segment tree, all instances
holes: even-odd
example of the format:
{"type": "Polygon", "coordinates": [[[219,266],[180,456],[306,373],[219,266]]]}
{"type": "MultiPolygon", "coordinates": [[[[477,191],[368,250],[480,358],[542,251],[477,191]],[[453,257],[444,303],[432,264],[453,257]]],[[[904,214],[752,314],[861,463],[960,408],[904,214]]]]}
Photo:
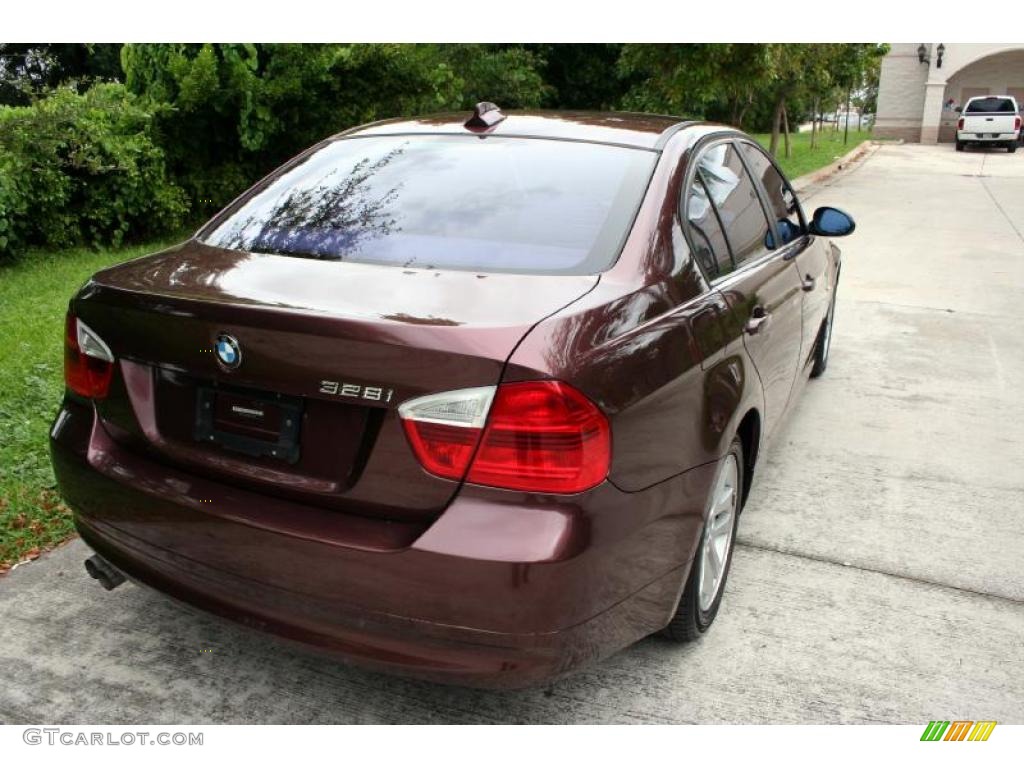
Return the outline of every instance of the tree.
{"type": "Polygon", "coordinates": [[[428,71],[449,71],[452,75],[446,87],[439,87],[434,97],[439,107],[450,109],[470,109],[481,101],[491,101],[506,109],[525,108],[538,108],[555,96],[555,89],[544,81],[543,70],[546,64],[542,51],[518,45],[438,44],[418,46],[424,59],[420,64],[428,71]]]}
{"type": "Polygon", "coordinates": [[[634,84],[622,101],[627,107],[647,111],[663,111],[695,117],[717,116],[727,109],[734,124],[742,125],[747,111],[755,101],[759,90],[774,79],[778,64],[778,46],[771,44],[630,44],[624,45],[619,63],[620,75],[633,80],[634,84]]]}
{"type": "Polygon", "coordinates": [[[878,62],[886,49],[876,44],[628,44],[623,46],[619,64],[620,78],[630,78],[631,84],[621,100],[625,106],[646,111],[665,111],[688,116],[722,120],[741,127],[771,130],[770,151],[776,154],[780,140],[789,147],[789,114],[799,117],[808,112],[817,115],[822,101],[844,89],[867,88],[872,79],[877,82],[878,62]]]}
{"type": "Polygon", "coordinates": [[[619,71],[618,64],[624,45],[615,43],[605,44],[588,43],[584,44],[535,44],[523,46],[535,53],[544,63],[540,70],[544,83],[549,87],[542,106],[560,109],[577,109],[610,110],[616,107],[623,94],[632,84],[628,78],[623,78],[619,71]]]}
{"type": "Polygon", "coordinates": [[[25,105],[60,84],[71,84],[80,93],[95,82],[119,80],[122,75],[119,58],[120,44],[108,44],[0,43],[0,104],[25,105]]]}

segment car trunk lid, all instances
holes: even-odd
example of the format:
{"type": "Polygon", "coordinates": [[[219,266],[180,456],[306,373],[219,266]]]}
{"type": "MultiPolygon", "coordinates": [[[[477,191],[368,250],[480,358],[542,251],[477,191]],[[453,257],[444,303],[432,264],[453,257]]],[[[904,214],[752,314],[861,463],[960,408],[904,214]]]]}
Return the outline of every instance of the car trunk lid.
{"type": "Polygon", "coordinates": [[[459,484],[426,474],[409,448],[396,412],[400,402],[426,393],[498,384],[507,356],[535,323],[580,297],[597,284],[597,276],[494,274],[332,262],[225,250],[190,241],[180,246],[97,273],[73,301],[72,310],[103,338],[117,357],[119,372],[107,398],[96,405],[108,433],[122,445],[224,482],[344,511],[403,520],[430,519],[446,506],[459,484]],[[215,347],[222,336],[237,342],[240,363],[232,368],[219,360],[215,347]]]}

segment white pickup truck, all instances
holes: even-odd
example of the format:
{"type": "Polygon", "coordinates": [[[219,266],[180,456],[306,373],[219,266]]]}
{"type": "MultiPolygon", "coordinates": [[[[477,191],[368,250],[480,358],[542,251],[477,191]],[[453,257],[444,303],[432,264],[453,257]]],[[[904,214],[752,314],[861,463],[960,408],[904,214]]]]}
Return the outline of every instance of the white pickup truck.
{"type": "Polygon", "coordinates": [[[956,150],[961,151],[969,144],[1005,147],[1011,153],[1016,151],[1022,121],[1016,100],[1011,96],[979,96],[969,99],[964,106],[957,123],[956,150]]]}

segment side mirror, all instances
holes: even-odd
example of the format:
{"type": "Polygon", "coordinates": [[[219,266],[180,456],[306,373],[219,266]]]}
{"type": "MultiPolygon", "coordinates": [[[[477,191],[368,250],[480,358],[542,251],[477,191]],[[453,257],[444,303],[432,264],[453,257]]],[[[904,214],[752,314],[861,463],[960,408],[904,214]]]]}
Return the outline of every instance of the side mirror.
{"type": "Polygon", "coordinates": [[[954,111],[958,113],[962,113],[963,109],[962,106],[957,106],[954,111]]]}
{"type": "Polygon", "coordinates": [[[825,206],[817,209],[812,218],[810,229],[812,234],[830,237],[839,237],[851,234],[855,229],[855,223],[851,216],[839,209],[825,206]]]}

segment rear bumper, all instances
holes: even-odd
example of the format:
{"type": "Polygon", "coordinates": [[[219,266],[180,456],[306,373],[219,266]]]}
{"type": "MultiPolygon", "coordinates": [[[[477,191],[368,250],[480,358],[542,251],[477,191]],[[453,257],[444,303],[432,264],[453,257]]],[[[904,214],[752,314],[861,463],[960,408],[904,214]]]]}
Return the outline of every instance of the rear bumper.
{"type": "Polygon", "coordinates": [[[980,136],[975,132],[963,131],[957,131],[957,140],[970,143],[992,143],[996,142],[1000,143],[1017,141],[1019,137],[1019,132],[1001,133],[995,134],[989,133],[985,133],[980,136]]]}
{"type": "Polygon", "coordinates": [[[51,451],[58,480],[84,541],[132,578],[199,608],[373,667],[444,681],[488,687],[523,687],[559,676],[588,661],[609,654],[664,626],[671,615],[695,548],[713,467],[700,467],[640,493],[625,494],[608,483],[575,497],[529,496],[466,486],[436,522],[418,528],[308,507],[274,497],[260,495],[183,472],[124,449],[112,441],[90,407],[67,402],[51,431],[51,451]]]}

